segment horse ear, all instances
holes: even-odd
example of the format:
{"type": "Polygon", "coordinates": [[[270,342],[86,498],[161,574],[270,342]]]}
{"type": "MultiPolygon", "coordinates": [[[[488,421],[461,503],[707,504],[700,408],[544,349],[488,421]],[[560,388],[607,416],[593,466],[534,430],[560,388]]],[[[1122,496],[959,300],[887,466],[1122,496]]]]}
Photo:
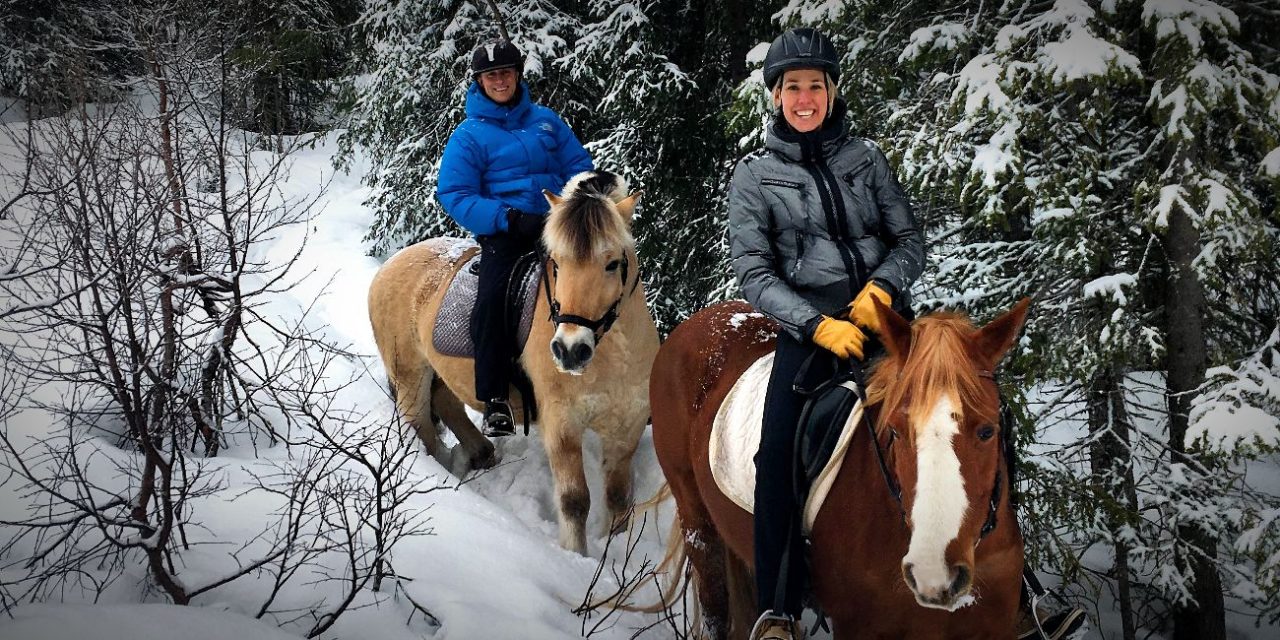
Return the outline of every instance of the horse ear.
{"type": "Polygon", "coordinates": [[[1013,345],[1019,334],[1024,323],[1030,302],[1030,298],[1022,298],[1014,307],[982,328],[976,333],[974,341],[979,353],[988,359],[989,366],[993,368],[1004,356],[1013,345]]]}
{"type": "Polygon", "coordinates": [[[897,358],[905,358],[910,349],[911,343],[911,328],[909,322],[889,306],[884,304],[874,296],[870,296],[875,306],[875,311],[879,318],[882,333],[880,337],[890,356],[897,358]]]}
{"type": "Polygon", "coordinates": [[[620,214],[626,222],[630,223],[633,217],[635,207],[643,193],[643,190],[637,190],[616,204],[620,214]]]}
{"type": "Polygon", "coordinates": [[[563,199],[552,191],[545,189],[541,192],[553,208],[563,203],[563,199]]]}

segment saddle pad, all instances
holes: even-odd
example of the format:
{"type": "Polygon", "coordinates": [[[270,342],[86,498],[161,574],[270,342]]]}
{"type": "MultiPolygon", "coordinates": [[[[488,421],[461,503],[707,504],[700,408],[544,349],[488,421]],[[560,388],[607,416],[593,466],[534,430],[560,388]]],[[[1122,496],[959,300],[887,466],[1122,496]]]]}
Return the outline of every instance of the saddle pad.
{"type": "MultiPolygon", "coordinates": [[[[774,357],[772,352],[763,356],[751,365],[733,385],[714,418],[709,445],[709,457],[712,473],[721,491],[739,506],[750,513],[754,513],[754,493],[756,469],[753,459],[758,449],[762,427],[764,402],[774,357]]],[[[817,514],[831,487],[843,461],[845,452],[862,415],[862,406],[860,401],[850,414],[831,456],[814,482],[804,508],[803,528],[806,532],[810,531],[817,514]]]]}
{"type": "MultiPolygon", "coordinates": [[[[470,323],[478,288],[478,271],[480,256],[478,251],[457,271],[446,292],[436,317],[433,333],[433,346],[439,352],[448,356],[474,358],[475,352],[470,330],[470,323]]],[[[527,263],[536,261],[522,258],[513,271],[513,279],[520,278],[508,284],[508,298],[514,294],[518,296],[520,313],[516,339],[517,349],[523,349],[531,329],[536,302],[536,295],[541,271],[540,265],[530,268],[525,267],[527,263]]],[[[507,302],[509,310],[512,303],[510,298],[507,302]]]]}

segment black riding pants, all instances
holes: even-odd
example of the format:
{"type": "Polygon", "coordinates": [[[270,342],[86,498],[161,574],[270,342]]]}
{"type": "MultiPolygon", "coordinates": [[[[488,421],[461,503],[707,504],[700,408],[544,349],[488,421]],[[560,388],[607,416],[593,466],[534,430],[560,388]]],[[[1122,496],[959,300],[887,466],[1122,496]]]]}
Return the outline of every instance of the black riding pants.
{"type": "MultiPolygon", "coordinates": [[[[835,375],[838,367],[846,367],[849,363],[840,363],[830,352],[810,342],[800,342],[784,331],[779,331],[774,363],[766,393],[760,446],[755,458],[757,473],[754,508],[755,571],[759,612],[776,609],[777,590],[782,573],[785,551],[787,564],[782,613],[799,618],[801,611],[808,570],[801,523],[803,505],[797,494],[797,475],[795,445],[799,419],[807,397],[795,390],[796,384],[809,390],[835,375]],[[802,379],[798,379],[802,366],[812,353],[815,357],[802,379]]],[[[864,363],[884,354],[883,346],[873,335],[868,335],[864,348],[864,363]]]]}
{"type": "Polygon", "coordinates": [[[475,349],[475,384],[477,400],[508,399],[516,347],[507,329],[506,313],[506,292],[514,266],[522,255],[534,250],[536,239],[507,233],[477,237],[481,250],[475,307],[471,319],[470,330],[475,349]]]}
{"type": "Polygon", "coordinates": [[[798,420],[806,398],[794,390],[797,374],[810,354],[820,351],[804,382],[807,387],[819,376],[831,376],[833,358],[813,343],[801,343],[784,331],[779,331],[771,376],[766,393],[760,446],[755,458],[757,475],[754,498],[754,547],[757,596],[760,611],[774,609],[781,574],[784,551],[789,547],[782,613],[798,617],[807,577],[800,518],[801,507],[795,492],[795,465],[794,446],[798,420]]]}

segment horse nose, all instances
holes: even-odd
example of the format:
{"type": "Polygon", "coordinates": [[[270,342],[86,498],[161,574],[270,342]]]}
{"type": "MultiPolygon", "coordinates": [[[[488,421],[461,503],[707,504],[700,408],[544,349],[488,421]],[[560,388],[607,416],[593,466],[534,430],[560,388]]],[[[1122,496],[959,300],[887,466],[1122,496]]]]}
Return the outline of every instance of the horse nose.
{"type": "Polygon", "coordinates": [[[958,601],[972,589],[972,571],[966,564],[956,564],[949,567],[947,573],[947,580],[941,581],[936,584],[921,584],[916,577],[913,564],[904,561],[902,571],[904,580],[921,605],[929,607],[949,609],[957,605],[958,601]]]}
{"type": "Polygon", "coordinates": [[[565,372],[577,373],[582,370],[594,355],[594,346],[590,340],[574,340],[572,336],[558,335],[551,341],[551,349],[553,357],[559,369],[565,372]]]}

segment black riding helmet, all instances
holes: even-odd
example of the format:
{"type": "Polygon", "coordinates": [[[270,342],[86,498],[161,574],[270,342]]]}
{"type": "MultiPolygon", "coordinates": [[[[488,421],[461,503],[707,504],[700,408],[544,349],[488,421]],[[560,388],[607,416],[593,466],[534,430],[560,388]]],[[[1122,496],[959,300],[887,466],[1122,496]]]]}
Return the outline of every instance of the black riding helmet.
{"type": "Polygon", "coordinates": [[[828,74],[833,82],[838,82],[840,73],[839,59],[834,46],[829,38],[815,29],[806,27],[788,30],[775,39],[771,44],[765,57],[763,72],[766,86],[770,88],[774,87],[785,71],[793,69],[808,68],[818,69],[828,74]]]}
{"type": "Polygon", "coordinates": [[[472,77],[474,78],[485,72],[505,68],[514,68],[518,74],[522,71],[523,55],[509,40],[499,39],[480,44],[473,52],[471,66],[472,77]]]}

